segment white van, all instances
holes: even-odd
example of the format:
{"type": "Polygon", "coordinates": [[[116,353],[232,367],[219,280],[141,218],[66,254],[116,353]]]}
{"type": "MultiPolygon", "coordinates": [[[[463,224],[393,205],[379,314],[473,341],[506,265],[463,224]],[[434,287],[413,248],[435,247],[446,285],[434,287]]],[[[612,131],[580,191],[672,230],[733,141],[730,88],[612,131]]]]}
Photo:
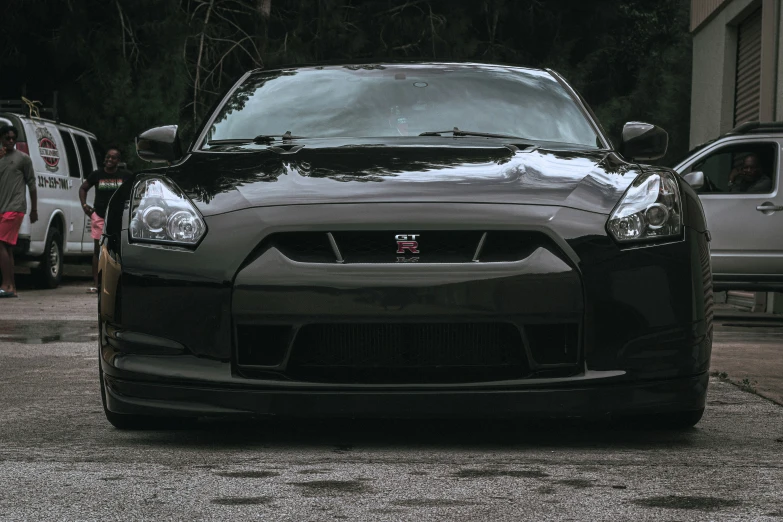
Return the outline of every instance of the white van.
{"type": "Polygon", "coordinates": [[[62,275],[64,258],[71,258],[68,262],[86,262],[91,258],[93,251],[93,241],[90,235],[90,221],[82,211],[79,195],[79,188],[87,176],[101,165],[104,153],[93,134],[81,129],[46,119],[9,112],[0,112],[0,125],[13,125],[19,132],[16,148],[30,155],[34,168],[37,188],[39,221],[31,225],[29,218],[30,203],[28,194],[28,212],[21,227],[17,246],[14,251],[16,267],[29,267],[41,286],[53,289],[58,286],[62,275]]]}

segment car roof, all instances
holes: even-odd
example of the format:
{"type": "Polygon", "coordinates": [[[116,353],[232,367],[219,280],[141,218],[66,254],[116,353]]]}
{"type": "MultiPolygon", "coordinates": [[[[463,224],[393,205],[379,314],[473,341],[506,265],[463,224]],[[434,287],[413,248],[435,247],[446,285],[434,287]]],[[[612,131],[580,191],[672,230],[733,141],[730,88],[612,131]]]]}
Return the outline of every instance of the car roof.
{"type": "Polygon", "coordinates": [[[443,69],[452,67],[490,69],[496,68],[501,69],[513,69],[543,73],[551,73],[550,69],[530,67],[514,64],[495,62],[455,62],[395,60],[384,60],[382,61],[326,61],[275,66],[274,68],[260,68],[248,71],[252,74],[265,73],[298,69],[335,70],[346,68],[354,70],[393,67],[420,66],[430,67],[434,69],[442,68],[443,69]]]}
{"type": "Polygon", "coordinates": [[[770,134],[783,133],[783,121],[764,122],[754,121],[750,121],[742,124],[722,135],[721,137],[746,134],[761,134],[759,133],[770,134]]]}
{"type": "Polygon", "coordinates": [[[11,111],[5,112],[0,112],[0,116],[6,117],[7,116],[12,116],[22,120],[32,121],[32,120],[54,124],[55,125],[84,133],[94,138],[96,137],[95,134],[87,130],[78,127],[53,120],[45,118],[33,117],[23,114],[18,113],[11,111]]]}
{"type": "Polygon", "coordinates": [[[746,122],[722,134],[715,138],[699,144],[688,151],[676,164],[682,163],[686,159],[697,152],[714,143],[725,138],[729,137],[758,135],[762,134],[767,135],[783,135],[783,121],[765,122],[752,121],[746,122]]]}

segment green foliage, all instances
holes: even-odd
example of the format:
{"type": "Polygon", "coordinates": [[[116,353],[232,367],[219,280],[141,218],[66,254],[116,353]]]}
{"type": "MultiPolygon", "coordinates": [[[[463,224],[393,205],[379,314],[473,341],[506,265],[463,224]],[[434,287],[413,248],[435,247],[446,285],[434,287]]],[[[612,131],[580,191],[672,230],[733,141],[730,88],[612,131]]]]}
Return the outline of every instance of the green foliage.
{"type": "MultiPolygon", "coordinates": [[[[10,52],[9,63],[29,87],[59,88],[63,120],[92,130],[105,142],[118,142],[130,153],[134,136],[148,127],[179,122],[187,141],[199,120],[240,75],[253,68],[328,61],[415,60],[497,62],[555,69],[566,77],[589,102],[616,143],[625,121],[640,120],[662,125],[670,134],[670,152],[662,163],[669,163],[688,149],[691,71],[691,38],[688,32],[689,4],[688,0],[547,0],[272,0],[269,18],[261,8],[264,0],[25,0],[25,12],[39,12],[39,17],[24,16],[11,8],[0,41],[10,52]],[[41,73],[40,56],[45,56],[48,69],[41,73]]],[[[141,166],[132,153],[126,155],[135,169],[141,166]]]]}
{"type": "Polygon", "coordinates": [[[62,90],[63,107],[63,120],[95,132],[104,143],[120,145],[130,166],[139,168],[143,165],[134,153],[134,137],[146,128],[165,122],[177,122],[179,116],[182,93],[187,84],[186,72],[182,60],[180,39],[184,37],[187,27],[181,20],[178,3],[148,0],[137,0],[133,2],[74,2],[63,19],[63,23],[52,40],[57,59],[72,60],[81,70],[79,76],[62,90]]]}

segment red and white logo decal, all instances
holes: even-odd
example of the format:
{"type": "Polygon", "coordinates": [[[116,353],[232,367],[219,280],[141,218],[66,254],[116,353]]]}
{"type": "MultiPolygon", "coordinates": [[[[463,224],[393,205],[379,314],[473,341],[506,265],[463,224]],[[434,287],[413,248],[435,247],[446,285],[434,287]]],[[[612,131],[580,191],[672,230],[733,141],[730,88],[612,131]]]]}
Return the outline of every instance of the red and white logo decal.
{"type": "Polygon", "coordinates": [[[54,137],[48,129],[44,127],[40,127],[36,129],[37,142],[38,140],[39,153],[45,164],[46,169],[51,172],[56,172],[58,169],[58,165],[60,160],[56,142],[54,137]]]}
{"type": "Polygon", "coordinates": [[[419,254],[418,243],[415,239],[420,236],[418,234],[399,234],[395,236],[397,244],[397,254],[403,254],[407,251],[412,254],[419,254]]]}

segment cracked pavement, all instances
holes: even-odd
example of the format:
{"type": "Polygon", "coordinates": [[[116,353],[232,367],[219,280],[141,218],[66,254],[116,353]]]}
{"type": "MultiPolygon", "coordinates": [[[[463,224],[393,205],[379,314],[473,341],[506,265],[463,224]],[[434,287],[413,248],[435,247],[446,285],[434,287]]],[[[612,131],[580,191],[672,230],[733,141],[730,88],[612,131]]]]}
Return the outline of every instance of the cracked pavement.
{"type": "MultiPolygon", "coordinates": [[[[20,290],[21,299],[0,303],[0,474],[0,520],[223,520],[252,519],[300,521],[334,519],[349,520],[783,520],[783,407],[715,378],[711,379],[706,414],[694,429],[678,432],[613,429],[597,423],[530,424],[505,422],[319,421],[212,422],[189,430],[123,432],[113,429],[104,418],[99,395],[94,296],[84,293],[89,281],[71,278],[57,291],[20,290]]],[[[730,335],[731,344],[743,343],[741,336],[730,335]]],[[[779,335],[774,328],[763,335],[779,335]]]]}

